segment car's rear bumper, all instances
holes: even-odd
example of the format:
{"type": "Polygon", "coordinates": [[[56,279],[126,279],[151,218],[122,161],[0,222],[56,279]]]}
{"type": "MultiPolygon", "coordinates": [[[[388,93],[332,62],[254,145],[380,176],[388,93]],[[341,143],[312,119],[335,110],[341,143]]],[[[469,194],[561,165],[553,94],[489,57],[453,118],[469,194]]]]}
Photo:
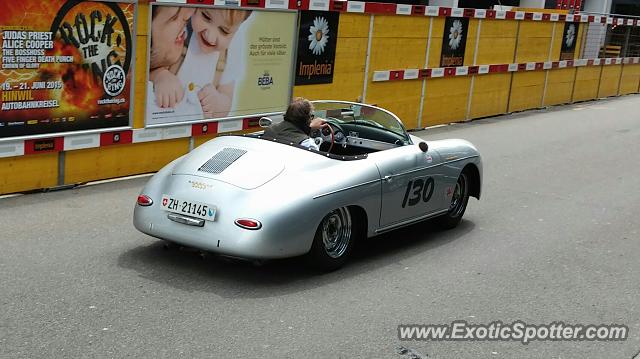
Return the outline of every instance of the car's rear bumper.
{"type": "Polygon", "coordinates": [[[143,207],[136,205],[133,222],[136,229],[153,237],[171,241],[182,245],[229,256],[251,259],[271,259],[292,257],[304,254],[310,249],[310,241],[303,239],[293,241],[285,236],[272,236],[269,223],[263,223],[263,228],[256,230],[250,230],[238,227],[232,219],[221,216],[213,222],[206,220],[203,227],[192,226],[172,221],[166,216],[170,213],[155,206],[143,207]]]}

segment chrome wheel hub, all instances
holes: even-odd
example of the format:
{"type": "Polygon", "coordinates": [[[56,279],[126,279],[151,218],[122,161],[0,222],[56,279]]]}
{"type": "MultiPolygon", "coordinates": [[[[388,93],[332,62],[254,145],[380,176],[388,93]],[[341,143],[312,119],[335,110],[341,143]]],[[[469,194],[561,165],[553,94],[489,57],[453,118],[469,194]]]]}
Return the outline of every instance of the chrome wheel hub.
{"type": "Polygon", "coordinates": [[[449,208],[449,214],[455,217],[459,215],[464,208],[464,199],[466,195],[467,191],[467,187],[466,176],[463,174],[461,174],[457,181],[456,186],[453,192],[451,202],[449,208]]]}
{"type": "Polygon", "coordinates": [[[346,208],[340,208],[329,213],[323,220],[321,226],[323,245],[324,243],[325,252],[332,258],[339,258],[345,253],[351,239],[351,231],[352,227],[351,222],[351,218],[349,212],[346,208]]]}

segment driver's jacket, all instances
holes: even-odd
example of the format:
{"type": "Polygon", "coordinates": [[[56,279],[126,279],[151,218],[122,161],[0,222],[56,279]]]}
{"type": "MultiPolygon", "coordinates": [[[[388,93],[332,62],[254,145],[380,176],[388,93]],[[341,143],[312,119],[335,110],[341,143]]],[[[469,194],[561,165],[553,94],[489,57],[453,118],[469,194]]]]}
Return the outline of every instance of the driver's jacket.
{"type": "Polygon", "coordinates": [[[310,140],[310,138],[307,134],[292,123],[287,121],[283,121],[276,124],[271,125],[270,127],[266,128],[264,133],[263,138],[270,139],[275,139],[281,142],[290,143],[301,144],[307,140],[310,140]]]}

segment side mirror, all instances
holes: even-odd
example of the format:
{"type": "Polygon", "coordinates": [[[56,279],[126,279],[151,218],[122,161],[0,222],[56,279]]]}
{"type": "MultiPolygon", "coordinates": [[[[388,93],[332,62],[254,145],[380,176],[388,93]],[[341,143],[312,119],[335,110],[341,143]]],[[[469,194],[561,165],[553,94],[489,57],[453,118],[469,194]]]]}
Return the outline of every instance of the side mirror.
{"type": "Polygon", "coordinates": [[[273,122],[274,121],[270,118],[266,117],[262,117],[259,119],[259,123],[258,123],[261,128],[266,128],[271,126],[273,122]]]}
{"type": "Polygon", "coordinates": [[[425,142],[420,142],[418,145],[420,149],[421,150],[426,153],[428,151],[429,147],[427,143],[425,142]]]}

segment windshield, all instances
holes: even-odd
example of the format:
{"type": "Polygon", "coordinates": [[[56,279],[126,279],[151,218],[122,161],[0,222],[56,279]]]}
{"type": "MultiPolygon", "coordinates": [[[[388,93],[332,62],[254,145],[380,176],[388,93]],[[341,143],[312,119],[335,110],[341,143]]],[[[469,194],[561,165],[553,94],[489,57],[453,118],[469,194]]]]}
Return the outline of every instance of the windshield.
{"type": "Polygon", "coordinates": [[[342,123],[348,123],[379,128],[395,133],[408,141],[408,136],[404,127],[400,120],[393,114],[385,110],[369,105],[357,103],[333,101],[312,101],[315,108],[315,116],[330,120],[336,120],[342,123]]]}

